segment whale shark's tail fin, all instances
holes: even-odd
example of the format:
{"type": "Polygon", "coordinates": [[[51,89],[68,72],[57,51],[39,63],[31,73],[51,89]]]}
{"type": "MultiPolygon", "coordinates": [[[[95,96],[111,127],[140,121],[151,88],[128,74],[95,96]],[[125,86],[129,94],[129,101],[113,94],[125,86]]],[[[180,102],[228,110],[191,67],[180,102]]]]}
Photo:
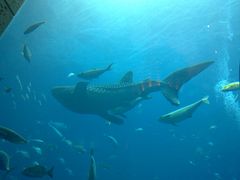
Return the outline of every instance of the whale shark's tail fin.
{"type": "Polygon", "coordinates": [[[174,72],[165,78],[162,83],[162,92],[165,97],[173,104],[175,105],[179,105],[180,103],[179,99],[178,98],[178,92],[183,85],[190,80],[195,76],[205,69],[215,61],[208,61],[206,62],[205,62],[198,64],[185,68],[179,70],[174,72]]]}

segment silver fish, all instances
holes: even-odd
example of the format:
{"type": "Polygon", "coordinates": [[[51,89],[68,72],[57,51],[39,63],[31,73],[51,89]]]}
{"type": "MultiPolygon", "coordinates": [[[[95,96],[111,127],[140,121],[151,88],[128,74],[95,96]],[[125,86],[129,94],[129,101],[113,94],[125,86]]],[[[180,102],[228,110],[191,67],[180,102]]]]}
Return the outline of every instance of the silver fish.
{"type": "Polygon", "coordinates": [[[47,168],[41,165],[32,165],[34,166],[27,167],[23,169],[22,173],[24,176],[36,178],[39,177],[49,176],[49,177],[53,178],[53,173],[54,167],[52,167],[52,168],[48,170],[47,168]]]}

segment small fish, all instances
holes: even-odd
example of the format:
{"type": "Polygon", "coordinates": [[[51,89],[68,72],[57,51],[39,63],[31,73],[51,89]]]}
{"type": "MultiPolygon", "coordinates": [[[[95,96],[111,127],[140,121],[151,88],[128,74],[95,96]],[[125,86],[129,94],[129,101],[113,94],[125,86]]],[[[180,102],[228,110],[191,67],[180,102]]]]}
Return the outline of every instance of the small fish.
{"type": "Polygon", "coordinates": [[[34,146],[32,147],[37,154],[42,155],[42,149],[39,147],[34,146]]]}
{"type": "Polygon", "coordinates": [[[22,82],[21,81],[19,76],[17,75],[16,74],[16,78],[19,84],[21,90],[23,90],[22,82]]]}
{"type": "Polygon", "coordinates": [[[117,139],[112,136],[105,136],[116,146],[118,146],[119,143],[117,142],[119,141],[115,140],[117,139]]]}
{"type": "Polygon", "coordinates": [[[189,163],[190,165],[195,166],[196,166],[196,163],[190,160],[189,163]]]}
{"type": "Polygon", "coordinates": [[[48,126],[53,129],[53,130],[60,138],[65,139],[65,138],[61,132],[55,127],[50,123],[48,123],[48,126]]]}
{"type": "Polygon", "coordinates": [[[217,128],[217,126],[216,125],[212,125],[208,128],[212,130],[217,128]]]}
{"type": "Polygon", "coordinates": [[[27,45],[25,44],[24,44],[22,52],[22,54],[26,60],[30,63],[31,61],[32,55],[31,51],[27,45]]]}
{"type": "Polygon", "coordinates": [[[228,84],[224,86],[223,85],[222,91],[224,92],[233,91],[240,90],[240,82],[233,82],[228,84]]]}
{"type": "Polygon", "coordinates": [[[94,153],[93,149],[91,149],[90,154],[90,166],[88,176],[88,180],[95,180],[96,178],[96,162],[94,157],[94,153]]]}
{"type": "Polygon", "coordinates": [[[72,170],[68,168],[65,168],[65,170],[69,176],[74,176],[74,174],[72,170]]]}
{"type": "Polygon", "coordinates": [[[0,81],[4,80],[4,78],[2,77],[0,77],[0,81]]]}
{"type": "Polygon", "coordinates": [[[184,120],[188,118],[191,118],[193,113],[202,103],[209,104],[208,97],[208,95],[200,100],[194,103],[179,109],[175,111],[169,113],[160,117],[159,121],[162,122],[168,123],[174,125],[179,122],[184,120]]]}
{"type": "Polygon", "coordinates": [[[45,167],[41,165],[37,164],[34,165],[29,167],[27,167],[22,170],[22,174],[25,176],[34,178],[38,178],[46,176],[48,176],[52,178],[53,178],[53,173],[54,167],[53,167],[50,169],[49,170],[45,167]]]}
{"type": "Polygon", "coordinates": [[[67,129],[67,125],[65,123],[61,122],[53,121],[48,122],[55,127],[59,129],[67,129]]]}
{"type": "Polygon", "coordinates": [[[97,69],[93,69],[83,72],[82,72],[77,75],[80,79],[81,78],[88,80],[94,79],[98,77],[104,73],[105,72],[111,70],[111,68],[113,64],[111,64],[107,67],[102,69],[102,68],[97,69]]]}
{"type": "Polygon", "coordinates": [[[69,78],[75,76],[75,73],[69,73],[67,77],[69,78]]]}
{"type": "Polygon", "coordinates": [[[0,170],[5,171],[10,171],[10,162],[9,157],[7,153],[3,151],[0,151],[0,170]]]}
{"type": "Polygon", "coordinates": [[[9,156],[6,152],[2,151],[0,151],[0,170],[4,171],[4,175],[3,173],[0,177],[0,179],[4,180],[4,178],[5,180],[7,176],[13,169],[14,168],[10,168],[10,160],[9,156]]]}
{"type": "Polygon", "coordinates": [[[30,156],[29,152],[22,150],[18,150],[17,149],[16,154],[19,154],[25,158],[30,158],[30,156]]]}
{"type": "Polygon", "coordinates": [[[37,29],[37,28],[46,22],[43,21],[41,22],[40,22],[33,24],[27,28],[24,32],[25,35],[30,33],[37,29]]]}
{"type": "Polygon", "coordinates": [[[27,140],[19,134],[14,131],[14,130],[1,126],[0,127],[0,138],[4,139],[12,143],[19,144],[26,144],[27,142],[27,140]]]}
{"type": "Polygon", "coordinates": [[[65,160],[66,159],[62,158],[57,159],[59,160],[61,164],[65,164],[65,160]]]}
{"type": "Polygon", "coordinates": [[[135,131],[138,132],[143,131],[143,128],[136,128],[135,131]]]}
{"type": "Polygon", "coordinates": [[[208,142],[209,147],[210,146],[214,146],[214,143],[210,141],[211,142],[208,142]]]}
{"type": "Polygon", "coordinates": [[[86,153],[87,150],[85,149],[83,145],[77,144],[76,146],[76,144],[72,146],[78,153],[82,154],[86,153]]]}
{"type": "Polygon", "coordinates": [[[73,144],[71,140],[69,140],[64,137],[63,139],[63,143],[64,141],[67,145],[72,146],[72,144],[73,144]]]}
{"type": "Polygon", "coordinates": [[[43,143],[45,142],[41,139],[30,139],[30,141],[39,143],[43,143]]]}

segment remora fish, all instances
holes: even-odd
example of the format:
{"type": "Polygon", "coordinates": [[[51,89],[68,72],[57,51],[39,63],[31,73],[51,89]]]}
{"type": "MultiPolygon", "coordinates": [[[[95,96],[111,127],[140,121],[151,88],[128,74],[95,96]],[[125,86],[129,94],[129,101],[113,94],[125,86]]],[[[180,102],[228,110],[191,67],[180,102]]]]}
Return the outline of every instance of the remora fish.
{"type": "Polygon", "coordinates": [[[25,35],[30,33],[37,29],[38,27],[45,23],[44,21],[42,22],[40,22],[33,24],[27,28],[24,32],[25,35]]]}
{"type": "Polygon", "coordinates": [[[30,63],[31,61],[32,55],[31,51],[27,45],[25,43],[23,46],[22,54],[26,60],[30,63]]]}
{"type": "Polygon", "coordinates": [[[175,125],[179,122],[184,120],[188,118],[191,118],[193,113],[201,104],[206,103],[204,104],[209,104],[208,97],[209,96],[207,96],[198,101],[194,103],[179,109],[175,111],[169,113],[160,117],[159,121],[175,125]]]}
{"type": "Polygon", "coordinates": [[[123,124],[123,119],[114,114],[111,114],[110,110],[119,107],[126,105],[126,104],[135,100],[139,97],[147,97],[149,93],[160,91],[172,104],[176,105],[180,104],[178,97],[178,92],[183,85],[206,68],[214,62],[212,61],[208,61],[192,66],[182,69],[171,74],[161,81],[159,80],[149,80],[137,83],[121,83],[109,85],[92,85],[87,82],[80,82],[74,86],[66,86],[54,87],[52,90],[52,95],[64,106],[70,110],[82,114],[93,114],[98,115],[111,122],[117,124],[123,124]]]}
{"type": "Polygon", "coordinates": [[[26,144],[27,142],[27,140],[19,134],[14,131],[11,129],[1,126],[0,127],[0,138],[4,139],[12,143],[19,144],[26,144]]]}
{"type": "Polygon", "coordinates": [[[97,69],[93,69],[83,72],[81,72],[81,73],[77,75],[80,79],[81,78],[88,80],[94,79],[98,77],[105,72],[111,70],[111,68],[113,64],[111,64],[107,67],[102,69],[102,68],[97,69]]]}
{"type": "Polygon", "coordinates": [[[24,168],[22,172],[22,173],[24,176],[36,178],[41,177],[48,176],[52,178],[53,178],[53,173],[54,167],[53,167],[50,169],[49,170],[45,167],[41,165],[37,164],[29,167],[24,168]]]}
{"type": "Polygon", "coordinates": [[[90,156],[90,165],[88,177],[88,180],[95,180],[96,178],[96,162],[94,158],[94,154],[93,149],[91,149],[90,156]]]}

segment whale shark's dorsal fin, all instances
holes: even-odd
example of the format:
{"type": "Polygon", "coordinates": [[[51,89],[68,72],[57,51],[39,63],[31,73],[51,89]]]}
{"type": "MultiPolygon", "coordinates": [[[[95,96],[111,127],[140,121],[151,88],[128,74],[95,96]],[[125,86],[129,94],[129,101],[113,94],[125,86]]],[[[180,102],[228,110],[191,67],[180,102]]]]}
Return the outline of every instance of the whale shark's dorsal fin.
{"type": "Polygon", "coordinates": [[[80,92],[79,93],[85,92],[88,84],[88,82],[83,82],[85,81],[77,83],[77,85],[75,87],[74,92],[76,93],[80,92]]]}
{"type": "Polygon", "coordinates": [[[128,71],[128,72],[124,74],[124,75],[120,80],[121,85],[123,83],[133,83],[133,72],[132,71],[128,71]]]}

